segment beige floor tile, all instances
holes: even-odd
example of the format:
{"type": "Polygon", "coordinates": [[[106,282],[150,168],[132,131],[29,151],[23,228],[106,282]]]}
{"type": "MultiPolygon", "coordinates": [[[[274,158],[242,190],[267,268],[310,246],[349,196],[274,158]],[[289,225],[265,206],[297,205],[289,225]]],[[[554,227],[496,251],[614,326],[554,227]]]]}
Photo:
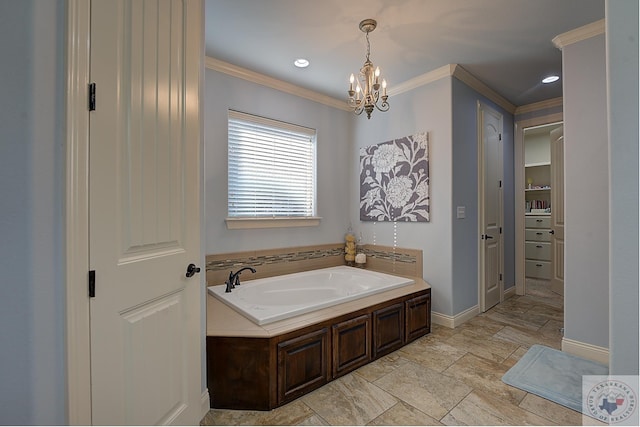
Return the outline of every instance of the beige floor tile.
{"type": "Polygon", "coordinates": [[[523,346],[519,346],[503,363],[502,361],[502,365],[508,368],[510,368],[514,366],[524,355],[528,350],[528,348],[523,346]]]}
{"type": "Polygon", "coordinates": [[[401,352],[394,352],[357,369],[355,373],[361,376],[367,380],[373,382],[378,379],[405,364],[408,363],[408,359],[403,358],[401,352]]]}
{"type": "MultiPolygon", "coordinates": [[[[430,341],[419,340],[404,347],[397,352],[404,358],[413,362],[440,372],[447,368],[464,355],[466,351],[451,345],[446,342],[436,340],[430,341]]],[[[458,335],[454,335],[451,339],[458,335]]]]}
{"type": "Polygon", "coordinates": [[[550,421],[489,394],[482,394],[477,391],[475,391],[470,394],[444,417],[441,422],[446,425],[549,425],[550,421]]]}
{"type": "Polygon", "coordinates": [[[549,319],[546,317],[541,315],[517,312],[505,311],[496,311],[489,312],[488,317],[491,319],[504,323],[508,325],[512,325],[531,330],[537,330],[545,324],[549,319]]]}
{"type": "Polygon", "coordinates": [[[499,363],[487,360],[471,354],[467,354],[442,373],[471,387],[480,393],[485,393],[501,400],[506,403],[519,404],[526,394],[526,392],[503,383],[501,379],[508,368],[499,363]]]}
{"type": "Polygon", "coordinates": [[[547,337],[542,333],[535,331],[528,330],[507,326],[493,336],[498,339],[515,343],[528,348],[535,344],[542,344],[556,349],[560,348],[561,342],[561,337],[547,337]]]}
{"type": "Polygon", "coordinates": [[[528,411],[541,416],[556,424],[565,425],[581,425],[582,421],[582,414],[573,410],[538,396],[528,393],[519,405],[522,408],[528,411]]]}
{"type": "Polygon", "coordinates": [[[368,425],[385,426],[397,426],[420,425],[443,425],[436,420],[408,404],[401,401],[368,424],[368,425]]]}
{"type": "Polygon", "coordinates": [[[446,341],[447,344],[466,352],[472,353],[480,357],[497,362],[502,362],[508,357],[517,349],[519,345],[515,343],[502,340],[490,336],[482,335],[477,335],[472,331],[466,330],[453,336],[446,341]]]}
{"type": "Polygon", "coordinates": [[[300,399],[322,418],[331,425],[364,425],[371,421],[396,404],[398,400],[388,393],[358,375],[348,374],[314,391],[300,399]]]}
{"type": "Polygon", "coordinates": [[[420,339],[436,339],[447,338],[456,333],[457,333],[457,330],[444,326],[432,323],[431,328],[431,333],[426,336],[420,339]]]}
{"type": "Polygon", "coordinates": [[[526,313],[531,314],[538,315],[548,318],[546,319],[562,322],[564,318],[563,309],[544,304],[539,304],[534,306],[526,313]]]}
{"type": "Polygon", "coordinates": [[[299,400],[297,400],[288,404],[270,411],[244,411],[211,409],[201,424],[202,425],[297,425],[314,416],[315,414],[309,407],[299,400]]]}
{"type": "Polygon", "coordinates": [[[440,419],[472,390],[470,386],[429,368],[410,362],[389,374],[377,380],[374,384],[435,419],[440,419]]]}
{"type": "Polygon", "coordinates": [[[314,414],[314,415],[306,419],[302,422],[296,425],[303,426],[321,426],[319,425],[325,426],[330,425],[323,419],[319,416],[314,414]]]}
{"type": "Polygon", "coordinates": [[[464,331],[468,331],[472,332],[477,335],[485,335],[489,336],[495,334],[505,326],[503,323],[497,322],[485,316],[477,316],[464,323],[455,329],[458,333],[464,331]]]}

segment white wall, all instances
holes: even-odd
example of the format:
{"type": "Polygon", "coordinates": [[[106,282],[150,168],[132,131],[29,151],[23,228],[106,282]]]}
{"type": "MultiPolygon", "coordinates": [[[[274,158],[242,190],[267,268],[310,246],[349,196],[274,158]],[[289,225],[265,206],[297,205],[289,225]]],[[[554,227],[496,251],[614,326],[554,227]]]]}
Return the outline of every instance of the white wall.
{"type": "Polygon", "coordinates": [[[609,185],[605,50],[605,35],[597,36],[568,45],[563,48],[563,74],[565,161],[565,338],[605,348],[609,346],[609,274],[608,269],[609,247],[609,217],[608,213],[609,185]]]}
{"type": "Polygon", "coordinates": [[[452,120],[451,97],[451,78],[449,77],[389,98],[390,108],[388,112],[374,111],[369,121],[365,115],[355,117],[355,132],[351,149],[348,184],[351,219],[355,232],[362,232],[364,243],[423,249],[424,278],[432,285],[432,303],[434,312],[453,315],[451,258],[452,254],[451,215],[452,185],[452,145],[451,124],[452,120]],[[359,149],[363,147],[418,133],[428,131],[430,139],[429,145],[430,201],[430,223],[415,223],[399,222],[395,225],[389,222],[360,222],[359,214],[359,149]]]}
{"type": "Polygon", "coordinates": [[[353,118],[350,113],[209,69],[205,73],[204,125],[205,139],[205,193],[206,253],[210,254],[342,242],[349,225],[349,207],[352,202],[348,191],[350,146],[352,139],[351,125],[353,118]],[[317,214],[323,218],[319,227],[308,227],[240,230],[228,230],[225,221],[227,214],[227,125],[228,109],[232,109],[313,128],[317,130],[317,214]]]}
{"type": "Polygon", "coordinates": [[[639,225],[638,220],[639,191],[638,182],[639,134],[638,129],[639,107],[638,100],[639,80],[638,57],[638,25],[639,15],[638,2],[634,0],[620,1],[607,0],[606,5],[608,95],[609,160],[610,180],[609,186],[610,228],[609,278],[610,318],[609,332],[610,373],[618,375],[638,375],[639,334],[638,285],[639,281],[638,266],[639,253],[638,248],[639,225]]]}
{"type": "Polygon", "coordinates": [[[3,56],[0,66],[0,197],[2,204],[0,219],[0,276],[2,280],[0,287],[0,424],[18,425],[31,424],[62,424],[66,423],[65,404],[64,324],[65,320],[64,253],[64,115],[64,1],[23,1],[0,1],[0,50],[3,56]]]}

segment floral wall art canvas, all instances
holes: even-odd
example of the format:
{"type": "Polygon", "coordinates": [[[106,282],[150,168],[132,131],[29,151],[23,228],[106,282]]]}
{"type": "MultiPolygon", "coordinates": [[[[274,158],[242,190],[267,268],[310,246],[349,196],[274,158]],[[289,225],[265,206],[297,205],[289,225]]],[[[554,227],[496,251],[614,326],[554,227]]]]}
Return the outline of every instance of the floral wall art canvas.
{"type": "Polygon", "coordinates": [[[361,148],[360,153],[360,220],[365,221],[388,221],[429,222],[429,170],[428,147],[428,132],[417,133],[417,134],[361,148]]]}

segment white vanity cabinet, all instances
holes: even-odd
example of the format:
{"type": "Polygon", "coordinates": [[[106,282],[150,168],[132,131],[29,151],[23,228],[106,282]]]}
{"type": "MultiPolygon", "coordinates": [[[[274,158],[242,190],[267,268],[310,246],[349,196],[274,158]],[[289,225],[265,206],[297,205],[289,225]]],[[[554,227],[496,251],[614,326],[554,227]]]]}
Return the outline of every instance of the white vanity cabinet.
{"type": "Polygon", "coordinates": [[[550,219],[550,215],[532,215],[530,214],[525,216],[525,273],[526,277],[541,279],[550,279],[551,268],[550,239],[550,232],[551,228],[550,219]]]}

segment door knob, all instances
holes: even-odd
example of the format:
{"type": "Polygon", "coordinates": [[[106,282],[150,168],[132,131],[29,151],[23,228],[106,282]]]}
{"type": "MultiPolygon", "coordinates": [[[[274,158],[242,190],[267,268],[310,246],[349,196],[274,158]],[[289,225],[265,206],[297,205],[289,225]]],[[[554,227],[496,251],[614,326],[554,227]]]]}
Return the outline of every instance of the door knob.
{"type": "Polygon", "coordinates": [[[483,234],[482,236],[481,234],[481,239],[485,240],[486,238],[486,240],[491,239],[493,239],[493,236],[485,234],[483,234]]]}
{"type": "Polygon", "coordinates": [[[550,234],[554,235],[555,233],[555,231],[554,230],[550,230],[549,233],[550,234]]]}
{"type": "Polygon", "coordinates": [[[192,263],[188,265],[186,273],[186,277],[190,278],[191,277],[195,275],[193,274],[200,273],[201,269],[194,264],[192,263]]]}

